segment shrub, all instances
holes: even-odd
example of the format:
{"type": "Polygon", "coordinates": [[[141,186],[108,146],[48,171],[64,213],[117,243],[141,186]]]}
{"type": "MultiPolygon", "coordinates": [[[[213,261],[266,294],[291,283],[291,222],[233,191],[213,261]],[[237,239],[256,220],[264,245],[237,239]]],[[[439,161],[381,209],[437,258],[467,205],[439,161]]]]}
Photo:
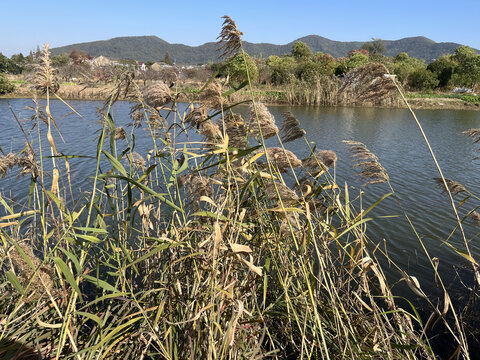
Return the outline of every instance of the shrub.
{"type": "Polygon", "coordinates": [[[1,95],[12,92],[15,88],[15,86],[2,74],[0,74],[0,95],[1,95]]]}

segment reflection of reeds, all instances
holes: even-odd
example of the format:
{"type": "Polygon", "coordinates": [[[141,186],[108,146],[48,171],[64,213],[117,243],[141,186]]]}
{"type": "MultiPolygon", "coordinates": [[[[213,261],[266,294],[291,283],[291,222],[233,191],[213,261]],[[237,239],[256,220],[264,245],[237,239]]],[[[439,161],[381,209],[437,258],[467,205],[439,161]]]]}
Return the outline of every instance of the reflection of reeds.
{"type": "Polygon", "coordinates": [[[356,163],[353,168],[361,168],[359,175],[370,180],[363,184],[365,185],[379,183],[389,182],[389,178],[388,174],[383,166],[379,162],[377,157],[361,142],[344,140],[343,142],[349,145],[356,163]]]}
{"type": "MultiPolygon", "coordinates": [[[[272,148],[267,148],[266,152],[270,161],[277,167],[280,172],[286,172],[288,168],[295,168],[301,166],[302,162],[298,159],[294,153],[288,150],[278,147],[274,147],[272,148]]],[[[262,150],[256,152],[264,152],[262,150]]]]}
{"type": "Polygon", "coordinates": [[[221,51],[220,57],[227,57],[236,54],[241,48],[242,41],[241,38],[244,34],[240,31],[239,31],[234,21],[227,15],[223,16],[224,21],[222,27],[221,33],[217,38],[218,42],[217,43],[219,46],[218,51],[221,51]]]}
{"type": "Polygon", "coordinates": [[[263,136],[264,139],[267,139],[278,134],[279,130],[275,123],[275,119],[264,104],[260,102],[257,102],[254,107],[254,104],[250,105],[249,109],[248,126],[253,135],[257,137],[263,136]],[[258,123],[257,120],[257,114],[258,116],[258,123]]]}
{"type": "MultiPolygon", "coordinates": [[[[473,138],[475,143],[479,143],[480,141],[480,129],[477,128],[473,128],[463,132],[463,134],[469,137],[473,138]]],[[[475,156],[474,160],[480,159],[480,156],[476,157],[475,156]]],[[[477,152],[480,152],[480,149],[478,149],[477,152]]]]}
{"type": "MultiPolygon", "coordinates": [[[[447,184],[448,189],[453,196],[457,195],[458,193],[466,191],[466,188],[460,183],[456,181],[449,179],[445,179],[446,186],[447,184]]],[[[446,192],[445,185],[442,179],[443,178],[434,178],[434,179],[438,186],[440,188],[445,192],[446,192]]]]}
{"type": "Polygon", "coordinates": [[[304,129],[300,127],[299,121],[296,119],[290,111],[286,111],[283,115],[285,119],[281,127],[280,131],[282,134],[281,140],[285,143],[295,140],[305,135],[306,133],[304,129]]]}

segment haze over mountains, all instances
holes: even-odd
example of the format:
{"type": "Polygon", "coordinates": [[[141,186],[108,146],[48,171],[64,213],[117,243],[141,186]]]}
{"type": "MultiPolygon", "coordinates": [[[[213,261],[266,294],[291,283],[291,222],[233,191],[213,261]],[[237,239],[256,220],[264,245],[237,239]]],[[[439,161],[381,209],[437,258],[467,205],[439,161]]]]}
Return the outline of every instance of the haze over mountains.
{"type": "MultiPolygon", "coordinates": [[[[209,42],[199,46],[190,46],[182,44],[171,44],[156,36],[134,36],[130,37],[119,37],[107,40],[74,44],[51,49],[53,55],[68,53],[74,48],[84,52],[93,57],[103,55],[111,58],[124,59],[132,59],[142,61],[160,61],[164,59],[166,52],[178,64],[202,64],[219,61],[216,42],[209,42]]],[[[255,43],[243,42],[245,50],[251,55],[266,57],[273,55],[290,54],[294,43],[298,41],[302,41],[309,45],[314,54],[319,51],[330,54],[335,57],[347,56],[349,51],[360,48],[364,42],[355,41],[349,42],[334,41],[317,35],[309,35],[283,45],[278,45],[266,43],[255,43]]],[[[443,54],[451,53],[462,44],[447,42],[438,43],[425,37],[410,37],[397,40],[383,40],[386,47],[385,55],[394,56],[401,52],[407,52],[409,56],[425,60],[427,64],[443,54]]]]}

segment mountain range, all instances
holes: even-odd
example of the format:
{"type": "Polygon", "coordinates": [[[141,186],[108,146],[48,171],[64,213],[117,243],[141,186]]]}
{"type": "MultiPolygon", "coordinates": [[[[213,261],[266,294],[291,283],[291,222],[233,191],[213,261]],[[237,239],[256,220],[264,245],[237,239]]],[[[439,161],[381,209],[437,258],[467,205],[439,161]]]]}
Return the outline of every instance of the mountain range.
{"type": "MultiPolygon", "coordinates": [[[[159,61],[163,60],[167,52],[172,60],[178,64],[204,64],[208,62],[220,62],[217,43],[209,42],[199,46],[190,46],[182,44],[172,44],[156,36],[132,36],[130,37],[118,37],[107,40],[80,43],[50,49],[53,55],[68,53],[74,48],[84,52],[93,57],[102,56],[119,59],[131,59],[141,61],[159,61]]],[[[267,43],[257,43],[243,42],[245,51],[251,55],[265,58],[271,55],[279,55],[290,54],[294,43],[298,41],[303,41],[312,49],[313,53],[320,51],[336,57],[347,56],[349,51],[360,48],[364,42],[354,41],[349,42],[335,41],[316,35],[309,35],[283,45],[278,45],[267,43]]],[[[384,54],[388,56],[394,56],[401,52],[407,52],[409,56],[425,60],[427,64],[443,54],[453,53],[461,44],[449,42],[438,43],[428,38],[419,36],[404,38],[397,40],[384,40],[386,50],[384,54]]]]}

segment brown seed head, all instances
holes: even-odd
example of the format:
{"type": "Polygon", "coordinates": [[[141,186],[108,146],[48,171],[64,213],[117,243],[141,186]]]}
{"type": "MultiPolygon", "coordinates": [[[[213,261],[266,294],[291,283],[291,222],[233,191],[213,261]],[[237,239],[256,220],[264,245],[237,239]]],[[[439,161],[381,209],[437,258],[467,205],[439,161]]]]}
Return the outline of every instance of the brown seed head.
{"type": "Polygon", "coordinates": [[[245,124],[240,114],[236,114],[229,112],[221,119],[217,123],[221,131],[226,133],[229,138],[229,144],[235,148],[244,149],[247,147],[248,143],[247,134],[245,124]]]}
{"type": "Polygon", "coordinates": [[[127,136],[125,129],[122,127],[118,127],[116,128],[115,129],[115,140],[119,140],[121,139],[126,140],[127,136]]]}
{"type": "Polygon", "coordinates": [[[150,106],[154,108],[160,107],[171,101],[172,101],[172,95],[170,90],[168,86],[160,81],[158,81],[145,88],[142,93],[145,103],[150,106]]]}
{"type": "Polygon", "coordinates": [[[257,102],[254,107],[254,104],[250,105],[249,110],[249,115],[247,123],[250,130],[253,134],[257,137],[263,136],[264,139],[267,139],[278,134],[279,130],[275,123],[275,119],[264,104],[260,102],[257,102]]]}
{"type": "MultiPolygon", "coordinates": [[[[460,183],[450,179],[445,178],[445,182],[447,186],[448,190],[452,195],[453,196],[457,195],[458,193],[466,191],[466,188],[460,183]]],[[[438,186],[440,188],[445,192],[447,192],[445,185],[442,179],[443,178],[434,178],[434,179],[438,186]]]]}
{"type": "MultiPolygon", "coordinates": [[[[280,172],[286,172],[288,168],[295,168],[301,166],[302,162],[298,159],[294,153],[288,150],[278,147],[271,148],[267,148],[268,159],[277,167],[280,172]]],[[[255,152],[258,153],[263,152],[263,149],[255,152]]]]}
{"type": "Polygon", "coordinates": [[[366,179],[371,179],[364,184],[365,185],[377,183],[389,182],[389,178],[388,174],[385,169],[380,163],[377,158],[363,143],[355,141],[350,141],[344,140],[343,142],[350,146],[350,150],[352,151],[355,163],[354,168],[361,168],[359,175],[366,179]]]}
{"type": "Polygon", "coordinates": [[[36,256],[34,254],[32,247],[24,242],[22,242],[19,246],[23,252],[29,259],[35,269],[35,270],[31,267],[16,247],[12,248],[10,251],[10,258],[18,278],[24,288],[31,282],[30,288],[32,292],[31,299],[37,299],[47,295],[46,288],[51,294],[54,289],[54,284],[52,278],[54,273],[53,268],[45,264],[42,265],[42,261],[36,256]]]}
{"type": "Polygon", "coordinates": [[[304,136],[306,133],[304,129],[300,127],[299,121],[296,119],[290,111],[286,111],[283,115],[285,119],[281,127],[280,131],[282,134],[282,141],[286,143],[294,140],[304,136]]]}
{"type": "Polygon", "coordinates": [[[222,95],[222,86],[218,83],[216,81],[212,81],[199,95],[199,101],[203,103],[206,106],[213,109],[221,109],[225,103],[225,99],[222,95]]]}
{"type": "Polygon", "coordinates": [[[57,71],[52,67],[51,62],[49,48],[49,44],[45,42],[43,49],[40,54],[39,63],[35,67],[35,72],[33,78],[34,88],[38,91],[43,94],[47,93],[47,91],[55,93],[60,87],[58,80],[56,76],[57,71]]]}
{"type": "Polygon", "coordinates": [[[226,16],[221,17],[225,20],[222,25],[222,30],[220,34],[217,38],[218,42],[217,43],[219,46],[218,51],[221,51],[220,57],[227,57],[232,56],[238,53],[241,48],[242,42],[241,38],[243,35],[243,33],[239,31],[234,21],[230,17],[226,16]]]}

